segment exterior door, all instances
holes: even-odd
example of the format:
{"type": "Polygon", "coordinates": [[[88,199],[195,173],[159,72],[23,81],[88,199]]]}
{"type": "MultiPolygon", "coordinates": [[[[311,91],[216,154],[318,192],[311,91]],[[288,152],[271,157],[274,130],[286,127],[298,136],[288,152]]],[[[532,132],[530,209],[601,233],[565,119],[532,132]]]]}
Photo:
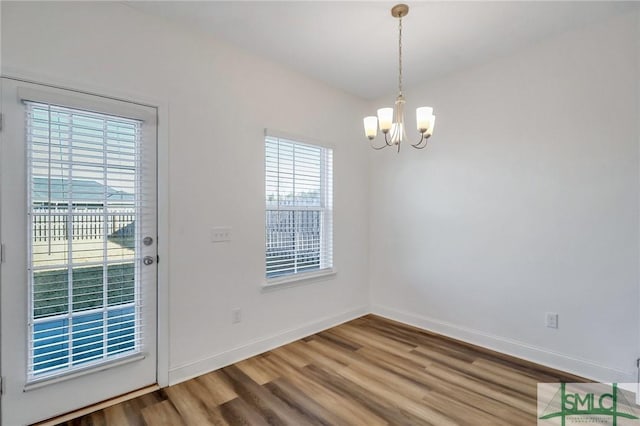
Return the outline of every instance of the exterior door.
{"type": "Polygon", "coordinates": [[[0,349],[3,384],[1,417],[4,426],[28,424],[49,418],[156,383],[156,289],[157,285],[156,166],[156,110],[150,107],[2,78],[1,89],[3,127],[0,133],[0,239],[4,245],[0,268],[0,349]]]}

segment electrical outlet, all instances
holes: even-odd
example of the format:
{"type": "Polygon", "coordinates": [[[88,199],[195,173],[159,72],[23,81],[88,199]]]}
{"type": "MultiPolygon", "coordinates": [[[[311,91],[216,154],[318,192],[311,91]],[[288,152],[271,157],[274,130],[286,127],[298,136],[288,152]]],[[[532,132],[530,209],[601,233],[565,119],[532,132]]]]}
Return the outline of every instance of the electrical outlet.
{"type": "Polygon", "coordinates": [[[551,328],[557,329],[558,327],[558,314],[553,312],[547,312],[545,315],[545,323],[546,327],[551,328]]]}
{"type": "Polygon", "coordinates": [[[241,309],[237,308],[232,310],[232,322],[233,324],[240,323],[242,318],[241,319],[242,316],[241,309]]]}
{"type": "Polygon", "coordinates": [[[215,227],[211,229],[211,242],[226,242],[231,241],[231,227],[215,227]]]}

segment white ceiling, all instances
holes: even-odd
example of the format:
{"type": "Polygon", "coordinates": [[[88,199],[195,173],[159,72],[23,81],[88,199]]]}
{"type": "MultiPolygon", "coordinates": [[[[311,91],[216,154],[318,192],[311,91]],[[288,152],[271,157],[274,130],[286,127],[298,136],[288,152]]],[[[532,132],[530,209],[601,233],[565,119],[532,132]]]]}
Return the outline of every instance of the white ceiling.
{"type": "MultiPolygon", "coordinates": [[[[281,63],[365,99],[373,99],[396,92],[397,83],[397,20],[390,15],[390,8],[396,3],[384,1],[366,2],[295,1],[282,2],[260,1],[207,1],[195,2],[173,1],[125,2],[135,8],[203,31],[262,56],[281,63]]],[[[409,2],[410,13],[403,21],[403,48],[405,87],[505,54],[558,33],[604,19],[615,14],[631,13],[640,3],[611,1],[595,2],[567,1],[563,2],[523,1],[513,2],[444,1],[440,2],[409,2]]]]}

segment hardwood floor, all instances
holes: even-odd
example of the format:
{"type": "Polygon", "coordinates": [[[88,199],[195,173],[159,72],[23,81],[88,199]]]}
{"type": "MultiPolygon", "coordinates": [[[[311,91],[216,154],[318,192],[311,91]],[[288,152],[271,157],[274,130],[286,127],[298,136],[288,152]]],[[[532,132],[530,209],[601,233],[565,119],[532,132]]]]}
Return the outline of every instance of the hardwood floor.
{"type": "Polygon", "coordinates": [[[226,425],[429,425],[536,425],[536,383],[541,382],[578,382],[584,379],[503,355],[372,315],[368,315],[252,358],[190,380],[110,407],[59,425],[112,425],[187,426],[226,425]]]}

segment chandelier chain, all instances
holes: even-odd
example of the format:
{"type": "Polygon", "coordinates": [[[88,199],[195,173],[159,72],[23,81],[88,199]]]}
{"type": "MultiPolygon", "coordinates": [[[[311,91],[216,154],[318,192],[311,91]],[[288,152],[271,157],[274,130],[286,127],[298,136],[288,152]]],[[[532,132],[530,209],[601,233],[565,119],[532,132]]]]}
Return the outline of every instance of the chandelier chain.
{"type": "Polygon", "coordinates": [[[399,74],[398,81],[399,91],[399,95],[402,95],[402,16],[400,16],[399,19],[399,36],[398,47],[399,53],[398,57],[399,61],[399,74]]]}

